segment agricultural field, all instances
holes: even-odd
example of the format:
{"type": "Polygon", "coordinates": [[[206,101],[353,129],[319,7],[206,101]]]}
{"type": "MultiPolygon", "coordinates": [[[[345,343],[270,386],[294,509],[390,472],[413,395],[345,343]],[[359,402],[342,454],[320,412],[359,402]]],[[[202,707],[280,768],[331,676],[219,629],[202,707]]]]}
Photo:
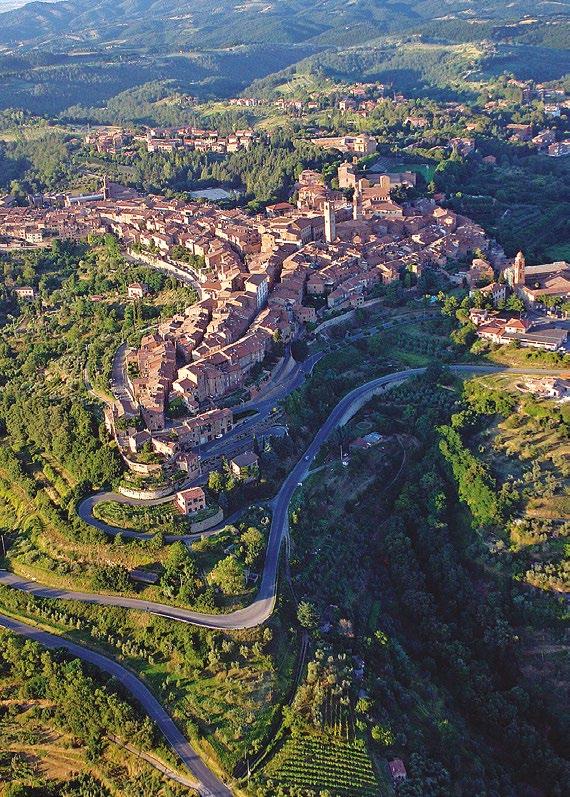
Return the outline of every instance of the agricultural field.
{"type": "Polygon", "coordinates": [[[110,655],[137,673],[152,690],[193,742],[203,751],[206,758],[219,760],[230,772],[249,746],[255,748],[265,736],[269,724],[289,684],[297,650],[294,639],[279,621],[262,628],[226,633],[216,632],[176,623],[144,613],[109,607],[105,608],[69,601],[64,606],[53,600],[33,598],[0,586],[0,611],[34,624],[110,655]]]}
{"type": "MultiPolygon", "coordinates": [[[[499,489],[507,484],[517,497],[507,528],[510,566],[517,579],[537,589],[554,594],[570,592],[570,567],[567,555],[567,540],[570,533],[570,491],[568,486],[570,473],[570,447],[568,443],[568,413],[566,407],[549,400],[538,400],[520,391],[522,381],[499,377],[472,380],[472,395],[476,396],[481,386],[490,391],[498,387],[512,398],[513,408],[511,412],[496,419],[475,436],[473,444],[495,478],[499,489]]],[[[500,544],[497,553],[503,550],[500,544]]]]}
{"type": "Polygon", "coordinates": [[[448,336],[441,334],[435,322],[426,321],[409,324],[383,335],[378,342],[378,348],[382,348],[386,356],[396,357],[405,367],[423,367],[436,360],[445,361],[453,358],[454,348],[450,341],[448,336]]]}
{"type": "Polygon", "coordinates": [[[167,790],[170,797],[197,797],[194,789],[172,782],[139,756],[137,750],[151,756],[152,760],[184,772],[180,763],[157,735],[148,719],[144,719],[112,689],[112,681],[93,681],[79,661],[68,661],[60,655],[46,652],[34,643],[23,641],[2,630],[0,636],[2,651],[0,674],[0,795],[41,795],[75,797],[83,795],[107,795],[111,797],[152,797],[167,790]],[[35,665],[36,677],[29,678],[30,665],[35,665]],[[136,748],[130,751],[124,747],[128,742],[136,748]],[[95,694],[88,693],[91,686],[95,694]]]}
{"type": "Polygon", "coordinates": [[[339,740],[328,737],[304,736],[300,735],[287,740],[282,748],[264,772],[268,787],[277,786],[289,786],[298,789],[307,789],[328,790],[332,794],[341,797],[378,797],[390,792],[379,791],[379,783],[372,762],[363,745],[339,740]]]}
{"type": "Polygon", "coordinates": [[[202,510],[194,514],[190,517],[182,515],[175,507],[172,499],[155,506],[131,505],[117,501],[105,501],[95,505],[92,512],[96,518],[117,528],[146,532],[176,534],[184,534],[189,533],[191,523],[201,521],[217,514],[220,508],[217,504],[211,502],[202,510]]]}
{"type": "Polygon", "coordinates": [[[497,346],[492,345],[488,351],[484,354],[484,358],[492,363],[514,367],[558,368],[564,371],[568,371],[569,366],[567,353],[561,352],[554,352],[528,348],[520,348],[513,344],[497,346]]]}
{"type": "Polygon", "coordinates": [[[194,797],[194,790],[169,781],[136,754],[129,751],[110,741],[106,743],[99,759],[96,763],[90,760],[87,745],[79,744],[73,734],[63,732],[50,722],[50,715],[56,708],[44,700],[18,696],[18,683],[7,679],[0,679],[0,710],[5,716],[0,728],[2,747],[0,754],[0,795],[13,794],[2,787],[2,782],[17,783],[29,788],[46,790],[61,782],[68,782],[71,788],[87,788],[94,783],[107,783],[113,796],[140,793],[141,785],[144,781],[146,788],[163,789],[168,783],[171,795],[194,797]]]}

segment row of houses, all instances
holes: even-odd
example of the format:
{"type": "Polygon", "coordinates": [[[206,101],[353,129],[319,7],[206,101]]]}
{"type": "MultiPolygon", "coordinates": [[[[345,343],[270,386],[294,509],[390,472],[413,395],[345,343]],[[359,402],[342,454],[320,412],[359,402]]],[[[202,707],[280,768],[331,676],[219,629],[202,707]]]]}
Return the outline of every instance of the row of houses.
{"type": "Polygon", "coordinates": [[[538,325],[530,319],[501,317],[497,314],[484,310],[471,310],[470,318],[477,328],[477,336],[496,344],[509,344],[516,343],[522,347],[536,348],[548,351],[559,351],[564,349],[568,335],[567,328],[544,328],[538,325]]]}
{"type": "Polygon", "coordinates": [[[217,130],[202,129],[191,127],[159,129],[152,128],[147,131],[146,140],[147,151],[151,153],[156,152],[175,152],[181,150],[201,152],[211,152],[221,154],[233,153],[243,150],[247,150],[261,137],[252,129],[237,130],[224,136],[217,130]]]}
{"type": "MultiPolygon", "coordinates": [[[[240,211],[156,196],[93,200],[75,203],[65,208],[0,208],[0,235],[17,237],[25,227],[37,230],[40,236],[83,238],[92,233],[113,233],[134,256],[188,270],[200,287],[201,299],[142,338],[139,348],[128,355],[126,368],[129,388],[150,440],[139,430],[121,437],[122,449],[139,467],[145,463],[135,461],[142,448],[168,460],[232,428],[231,413],[216,409],[226,394],[246,386],[253,370],[270,354],[276,342],[289,342],[318,319],[317,308],[324,305],[335,310],[359,306],[375,285],[397,281],[404,269],[420,274],[428,265],[444,265],[448,259],[489,244],[481,228],[466,218],[437,206],[433,201],[423,200],[403,206],[388,199],[391,186],[414,183],[412,174],[374,176],[365,181],[347,165],[342,174],[359,178],[352,204],[339,192],[330,192],[319,174],[307,169],[298,177],[299,204],[282,203],[253,218],[240,211]],[[173,427],[168,418],[169,404],[177,399],[183,403],[189,416],[183,425],[173,427]]],[[[185,460],[181,469],[193,467],[185,460]]],[[[134,286],[133,295],[142,293],[134,286]]]]}
{"type": "Polygon", "coordinates": [[[162,128],[148,127],[142,133],[130,128],[111,127],[97,128],[88,132],[85,138],[85,144],[104,154],[127,154],[135,152],[135,144],[144,144],[148,152],[173,152],[184,150],[225,154],[249,149],[261,137],[252,129],[240,129],[225,135],[214,129],[205,129],[188,126],[162,128]]]}

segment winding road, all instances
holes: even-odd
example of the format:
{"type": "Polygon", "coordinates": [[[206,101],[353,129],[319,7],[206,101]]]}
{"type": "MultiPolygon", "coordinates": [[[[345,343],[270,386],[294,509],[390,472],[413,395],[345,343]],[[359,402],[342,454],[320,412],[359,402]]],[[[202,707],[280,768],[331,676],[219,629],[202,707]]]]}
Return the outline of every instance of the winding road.
{"type": "MultiPolygon", "coordinates": [[[[8,571],[0,571],[0,583],[24,592],[47,598],[53,598],[129,608],[148,612],[177,621],[214,629],[233,630],[255,627],[265,622],[272,614],[276,602],[278,569],[281,546],[288,531],[289,504],[295,491],[306,477],[319,450],[336,428],[348,422],[371,397],[424,372],[426,368],[415,368],[391,373],[373,380],[354,389],[340,400],[318,431],[304,454],[292,469],[271,503],[273,514],[262,579],[259,591],[253,602],[245,608],[223,615],[206,614],[163,604],[111,595],[69,591],[26,580],[8,571]]],[[[112,660],[69,641],[0,615],[0,625],[36,640],[48,647],[64,647],[77,656],[116,676],[141,703],[151,718],[159,725],[170,745],[201,782],[199,789],[203,797],[225,797],[232,794],[201,760],[148,689],[131,673],[112,660]]],[[[482,365],[452,365],[449,369],[458,374],[473,375],[507,372],[514,375],[560,375],[560,370],[524,368],[505,368],[482,365]]],[[[101,527],[88,510],[90,505],[83,501],[84,510],[81,515],[86,522],[101,527]]],[[[306,369],[299,369],[293,381],[294,388],[305,378],[306,369]]],[[[274,397],[264,401],[263,410],[267,411],[278,399],[274,397]]],[[[307,366],[313,367],[315,360],[307,366]]]]}
{"type": "MultiPolygon", "coordinates": [[[[255,599],[249,606],[227,614],[207,614],[164,604],[134,598],[61,589],[36,582],[28,581],[8,571],[0,570],[0,583],[40,597],[72,600],[103,605],[116,606],[144,611],[181,622],[214,629],[233,630],[255,627],[265,622],[272,614],[276,600],[278,568],[281,546],[288,528],[288,509],[293,494],[306,477],[319,450],[336,428],[345,424],[373,396],[412,377],[424,373],[425,367],[389,373],[354,389],[340,400],[316,434],[306,451],[289,473],[271,504],[273,514],[261,584],[255,599]]],[[[512,374],[560,375],[560,370],[509,368],[481,365],[453,365],[449,368],[456,373],[470,375],[499,373],[507,371],[512,374]]],[[[85,510],[82,514],[84,520],[100,528],[102,523],[94,519],[87,510],[89,505],[84,502],[85,510]]]]}
{"type": "Polygon", "coordinates": [[[156,724],[163,734],[171,748],[197,779],[194,788],[204,797],[231,797],[231,792],[204,763],[198,754],[188,742],[165,710],[151,692],[133,673],[113,660],[64,638],[41,630],[32,626],[0,614],[0,626],[12,632],[35,641],[49,649],[65,649],[72,655],[114,677],[140,704],[148,715],[156,724]]]}

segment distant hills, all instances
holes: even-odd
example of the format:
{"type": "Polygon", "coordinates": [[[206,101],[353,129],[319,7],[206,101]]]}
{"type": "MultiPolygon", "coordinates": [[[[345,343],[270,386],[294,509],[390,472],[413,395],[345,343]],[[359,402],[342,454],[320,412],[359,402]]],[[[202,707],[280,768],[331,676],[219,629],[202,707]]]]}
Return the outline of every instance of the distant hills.
{"type": "Polygon", "coordinates": [[[251,89],[266,96],[300,72],[318,81],[320,76],[343,80],[377,79],[404,91],[429,92],[449,89],[468,100],[472,88],[465,79],[508,72],[541,80],[559,79],[570,71],[570,50],[568,4],[530,0],[337,0],[66,0],[20,4],[22,0],[0,0],[0,108],[23,108],[34,113],[56,115],[77,104],[100,108],[114,98],[141,88],[145,97],[164,90],[206,98],[232,96],[251,89]]]}
{"type": "Polygon", "coordinates": [[[448,0],[445,4],[437,0],[241,0],[93,0],[64,0],[60,2],[33,2],[0,14],[0,44],[9,47],[39,47],[60,52],[88,47],[135,48],[165,53],[170,48],[223,48],[243,44],[311,44],[316,48],[358,44],[388,33],[421,29],[424,24],[464,37],[477,36],[506,21],[518,21],[525,15],[536,15],[539,8],[541,19],[558,16],[565,7],[560,3],[539,3],[523,0],[508,2],[493,0],[448,0]]]}

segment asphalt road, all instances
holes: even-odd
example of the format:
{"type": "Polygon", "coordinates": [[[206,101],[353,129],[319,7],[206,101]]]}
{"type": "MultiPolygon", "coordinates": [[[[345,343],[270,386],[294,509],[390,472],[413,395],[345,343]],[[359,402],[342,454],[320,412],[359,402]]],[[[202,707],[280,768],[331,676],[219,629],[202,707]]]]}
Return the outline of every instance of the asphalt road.
{"type": "MultiPolygon", "coordinates": [[[[423,373],[424,368],[391,373],[358,387],[341,399],[317,433],[305,453],[286,478],[273,502],[273,517],[260,589],[254,601],[250,606],[227,615],[209,615],[147,601],[116,596],[62,590],[26,580],[6,571],[0,571],[0,583],[42,597],[82,601],[102,605],[112,605],[145,611],[177,621],[217,629],[229,630],[254,627],[266,621],[271,615],[275,606],[280,549],[288,530],[288,509],[293,494],[306,477],[321,446],[338,426],[345,423],[375,394],[408,378],[423,373]]],[[[0,615],[0,625],[33,639],[51,648],[64,647],[79,658],[95,665],[115,676],[135,697],[160,728],[171,747],[200,781],[199,790],[203,797],[231,797],[231,792],[207,767],[148,689],[134,675],[117,663],[97,653],[69,641],[0,615]]],[[[513,374],[557,374],[561,371],[541,369],[503,369],[490,366],[450,366],[455,372],[470,374],[498,373],[507,370],[513,374]]],[[[267,399],[262,411],[267,413],[277,398],[267,399]]],[[[300,383],[308,372],[303,367],[294,378],[300,383]]],[[[317,360],[307,363],[305,368],[310,369],[317,360]]]]}
{"type": "MultiPolygon", "coordinates": [[[[260,589],[253,603],[244,608],[228,614],[212,615],[138,599],[58,589],[35,582],[31,582],[7,571],[0,571],[0,583],[42,597],[75,600],[102,605],[112,605],[145,611],[178,621],[215,629],[232,630],[255,627],[266,621],[272,614],[276,598],[278,567],[281,545],[288,528],[288,507],[294,492],[307,475],[320,448],[337,426],[345,424],[374,394],[421,373],[426,369],[418,368],[387,374],[356,388],[339,401],[317,433],[305,453],[289,473],[272,503],[273,515],[260,589]]],[[[507,369],[490,366],[456,365],[449,368],[458,373],[472,374],[499,373],[504,370],[512,374],[559,374],[560,370],[534,369],[507,369]]]]}
{"type": "Polygon", "coordinates": [[[172,750],[197,779],[195,787],[203,797],[231,797],[232,793],[209,769],[186,739],[170,717],[147,687],[131,672],[113,660],[59,636],[54,635],[0,614],[0,626],[33,640],[50,649],[63,648],[76,657],[115,677],[137,701],[162,732],[172,750]]]}

